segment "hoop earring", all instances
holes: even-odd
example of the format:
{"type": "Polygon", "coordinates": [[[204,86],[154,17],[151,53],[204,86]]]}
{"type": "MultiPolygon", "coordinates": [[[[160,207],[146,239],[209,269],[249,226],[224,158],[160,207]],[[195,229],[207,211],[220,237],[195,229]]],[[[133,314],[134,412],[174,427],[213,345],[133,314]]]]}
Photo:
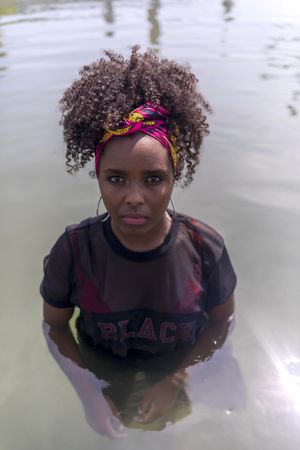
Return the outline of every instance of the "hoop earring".
{"type": "MultiPolygon", "coordinates": [[[[102,196],[100,196],[97,206],[96,212],[96,216],[99,217],[99,210],[100,204],[102,200],[102,196]]],[[[107,213],[107,214],[105,218],[104,219],[100,219],[101,222],[105,222],[110,216],[108,212],[107,213]]]]}
{"type": "Polygon", "coordinates": [[[166,217],[171,223],[176,217],[176,213],[174,204],[172,200],[172,198],[170,198],[170,200],[172,207],[172,217],[170,217],[170,215],[166,210],[165,213],[166,217]]]}

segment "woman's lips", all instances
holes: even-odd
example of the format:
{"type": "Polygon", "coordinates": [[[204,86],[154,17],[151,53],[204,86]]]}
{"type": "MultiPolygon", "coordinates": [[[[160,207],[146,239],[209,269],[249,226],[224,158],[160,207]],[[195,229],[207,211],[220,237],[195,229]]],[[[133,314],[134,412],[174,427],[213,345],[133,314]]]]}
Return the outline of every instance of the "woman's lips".
{"type": "Polygon", "coordinates": [[[142,225],[146,222],[147,218],[145,216],[139,215],[123,215],[122,218],[123,222],[128,225],[142,225]]]}

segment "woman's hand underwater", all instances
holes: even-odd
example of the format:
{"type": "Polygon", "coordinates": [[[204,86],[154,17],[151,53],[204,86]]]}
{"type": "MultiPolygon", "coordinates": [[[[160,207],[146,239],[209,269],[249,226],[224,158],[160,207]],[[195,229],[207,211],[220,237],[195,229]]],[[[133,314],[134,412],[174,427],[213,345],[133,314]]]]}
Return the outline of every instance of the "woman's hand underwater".
{"type": "Polygon", "coordinates": [[[84,406],[85,415],[87,422],[92,429],[100,434],[105,435],[113,439],[116,439],[125,437],[127,433],[124,433],[124,427],[119,418],[119,415],[114,405],[104,397],[101,391],[96,394],[85,399],[83,406],[84,406]]]}
{"type": "Polygon", "coordinates": [[[183,389],[186,385],[187,377],[187,373],[184,369],[178,371],[171,375],[166,377],[151,387],[145,395],[140,404],[138,415],[136,419],[139,423],[146,424],[150,423],[162,416],[172,409],[180,389],[183,389]]]}

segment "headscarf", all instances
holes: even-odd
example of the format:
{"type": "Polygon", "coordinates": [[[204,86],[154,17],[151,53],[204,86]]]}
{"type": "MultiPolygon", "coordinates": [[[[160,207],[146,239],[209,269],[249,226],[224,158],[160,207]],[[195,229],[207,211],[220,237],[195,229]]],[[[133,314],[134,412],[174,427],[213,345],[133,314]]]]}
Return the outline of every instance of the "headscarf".
{"type": "Polygon", "coordinates": [[[135,109],[122,121],[119,129],[115,130],[107,130],[97,146],[95,152],[95,165],[97,176],[99,175],[99,166],[101,154],[104,146],[115,136],[124,136],[140,132],[144,133],[158,140],[167,150],[172,160],[173,171],[175,172],[177,161],[177,156],[175,148],[176,140],[173,135],[168,136],[167,124],[167,120],[169,116],[169,112],[162,106],[156,106],[148,102],[139,106],[135,109]]]}

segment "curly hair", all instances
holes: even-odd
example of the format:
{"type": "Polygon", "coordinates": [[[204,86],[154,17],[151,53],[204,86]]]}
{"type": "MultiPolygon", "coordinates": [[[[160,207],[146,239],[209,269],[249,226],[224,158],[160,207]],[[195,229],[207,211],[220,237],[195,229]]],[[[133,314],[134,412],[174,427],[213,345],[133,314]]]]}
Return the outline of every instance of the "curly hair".
{"type": "Polygon", "coordinates": [[[139,53],[139,46],[134,46],[128,59],[111,51],[105,51],[106,57],[85,66],[79,72],[80,76],[64,93],[60,101],[60,108],[62,115],[60,123],[63,127],[65,141],[67,145],[66,158],[66,163],[69,173],[75,173],[94,157],[94,153],[99,141],[107,129],[117,129],[122,119],[138,106],[147,102],[165,107],[170,113],[167,125],[168,132],[176,136],[177,167],[174,175],[176,183],[180,181],[183,186],[187,186],[192,181],[195,169],[199,162],[200,149],[204,136],[208,134],[209,128],[205,114],[211,112],[211,108],[197,88],[198,81],[188,65],[184,65],[168,59],[159,59],[151,48],[144,53],[139,53]]]}

